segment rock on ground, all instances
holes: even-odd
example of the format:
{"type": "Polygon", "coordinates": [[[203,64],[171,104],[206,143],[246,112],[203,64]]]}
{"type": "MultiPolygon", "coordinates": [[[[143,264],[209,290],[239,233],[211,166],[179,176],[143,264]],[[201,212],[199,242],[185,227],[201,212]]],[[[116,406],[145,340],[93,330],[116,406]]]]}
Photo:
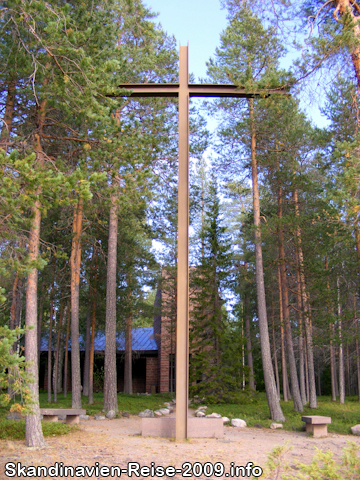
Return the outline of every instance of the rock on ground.
{"type": "Polygon", "coordinates": [[[88,416],[90,415],[82,414],[80,416],[79,414],[79,419],[82,420],[89,420],[90,417],[88,416]]]}
{"type": "Polygon", "coordinates": [[[107,418],[103,415],[95,415],[94,418],[96,420],[104,420],[107,418]]]}
{"type": "Polygon", "coordinates": [[[206,418],[221,418],[223,417],[219,414],[214,412],[212,414],[206,415],[206,418]]]}
{"type": "Polygon", "coordinates": [[[231,425],[235,427],[242,428],[248,427],[245,421],[241,419],[232,419],[231,421],[231,425]]]}
{"type": "Polygon", "coordinates": [[[229,422],[231,420],[227,417],[222,417],[223,422],[224,424],[229,422]]]}
{"type": "Polygon", "coordinates": [[[360,424],[358,424],[352,427],[351,426],[351,430],[352,434],[360,436],[360,424]]]}
{"type": "Polygon", "coordinates": [[[162,408],[158,410],[162,415],[168,415],[170,412],[170,410],[166,408],[162,408]]]}
{"type": "Polygon", "coordinates": [[[129,418],[130,416],[131,415],[127,412],[125,411],[123,412],[122,413],[122,417],[129,418]]]}
{"type": "Polygon", "coordinates": [[[271,429],[282,429],[283,427],[283,425],[279,423],[273,423],[275,422],[271,423],[270,428],[271,429]]]}
{"type": "Polygon", "coordinates": [[[139,413],[138,416],[142,418],[147,418],[151,417],[151,418],[155,416],[153,411],[149,409],[145,409],[145,410],[139,413]]]}
{"type": "Polygon", "coordinates": [[[204,417],[206,416],[204,412],[203,411],[199,411],[195,414],[197,418],[198,417],[204,417]]]}
{"type": "Polygon", "coordinates": [[[114,410],[111,410],[106,413],[106,418],[111,419],[115,418],[116,416],[116,414],[114,410]]]}

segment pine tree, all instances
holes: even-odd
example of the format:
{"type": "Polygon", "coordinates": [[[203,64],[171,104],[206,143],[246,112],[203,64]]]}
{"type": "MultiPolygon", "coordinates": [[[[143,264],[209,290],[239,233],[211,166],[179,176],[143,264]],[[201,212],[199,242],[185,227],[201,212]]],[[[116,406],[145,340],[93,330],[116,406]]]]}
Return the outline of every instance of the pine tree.
{"type": "MultiPolygon", "coordinates": [[[[230,18],[229,25],[221,36],[221,46],[216,50],[215,59],[208,62],[208,73],[211,79],[228,83],[229,79],[234,83],[245,88],[250,92],[258,89],[281,84],[282,80],[286,75],[278,70],[278,60],[283,50],[271,28],[265,29],[258,18],[245,6],[230,18]]],[[[234,125],[221,133],[223,138],[230,137],[235,133],[240,140],[245,140],[235,151],[232,156],[236,158],[236,154],[244,148],[250,153],[253,189],[253,210],[254,214],[257,299],[262,358],[267,397],[270,410],[271,418],[279,421],[284,419],[277,394],[271,357],[266,306],[261,238],[260,212],[256,139],[257,132],[256,121],[256,104],[253,98],[247,100],[247,108],[233,101],[217,103],[225,113],[236,112],[230,121],[234,125]],[[239,112],[247,112],[247,122],[243,131],[239,120],[239,112]]]]}
{"type": "MultiPolygon", "coordinates": [[[[231,343],[229,342],[230,330],[222,296],[228,280],[231,257],[229,244],[226,237],[226,229],[221,224],[220,202],[218,196],[218,187],[214,175],[209,183],[208,193],[205,204],[205,219],[200,235],[198,250],[199,265],[193,267],[191,275],[193,286],[193,301],[194,307],[190,317],[190,349],[191,353],[190,372],[191,391],[205,397],[210,401],[229,399],[232,391],[236,391],[240,388],[241,368],[229,351],[231,343]]],[[[237,348],[236,333],[232,339],[233,350],[237,348]]]]}

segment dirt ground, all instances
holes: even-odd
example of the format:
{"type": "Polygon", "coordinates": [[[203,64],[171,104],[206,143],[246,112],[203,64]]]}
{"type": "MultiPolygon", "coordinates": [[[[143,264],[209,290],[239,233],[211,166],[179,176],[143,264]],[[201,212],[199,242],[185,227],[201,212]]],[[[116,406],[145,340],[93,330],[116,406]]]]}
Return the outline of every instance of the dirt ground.
{"type": "MultiPolygon", "coordinates": [[[[41,450],[27,448],[23,441],[0,441],[0,479],[6,479],[4,463],[11,462],[29,466],[52,466],[56,461],[68,466],[94,466],[98,461],[98,465],[126,467],[128,462],[138,462],[142,466],[150,466],[152,461],[156,465],[181,467],[184,462],[213,462],[223,462],[226,472],[230,471],[231,461],[240,467],[250,462],[257,466],[264,467],[269,453],[277,445],[282,446],[287,442],[292,448],[285,456],[284,461],[295,467],[296,462],[309,463],[317,449],[331,450],[336,458],[340,457],[342,449],[350,440],[360,445],[360,437],[332,434],[325,438],[317,439],[308,436],[303,432],[248,428],[242,429],[225,426],[223,439],[191,439],[184,442],[176,443],[172,440],[164,438],[141,437],[141,418],[134,416],[128,418],[98,421],[93,420],[81,421],[78,430],[68,435],[46,439],[47,447],[41,450]]],[[[182,478],[179,473],[171,478],[178,479],[182,478]]],[[[228,478],[224,475],[218,478],[228,478]]],[[[106,478],[101,476],[91,478],[106,478]]],[[[210,478],[217,478],[214,474],[210,478]]]]}

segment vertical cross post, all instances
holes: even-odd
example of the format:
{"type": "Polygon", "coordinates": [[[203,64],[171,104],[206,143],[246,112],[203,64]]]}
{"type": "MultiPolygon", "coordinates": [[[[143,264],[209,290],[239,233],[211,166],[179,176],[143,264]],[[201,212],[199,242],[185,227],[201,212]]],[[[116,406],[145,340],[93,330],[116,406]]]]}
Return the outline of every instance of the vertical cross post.
{"type": "Polygon", "coordinates": [[[179,76],[179,159],[178,194],[178,256],[177,279],[177,327],[176,350],[176,440],[182,440],[187,438],[188,400],[189,345],[188,347],[189,329],[189,215],[189,99],[188,76],[188,47],[180,47],[179,76]]]}
{"type": "Polygon", "coordinates": [[[287,90],[283,88],[248,93],[244,88],[229,84],[189,84],[188,63],[188,47],[180,46],[179,65],[179,83],[120,84],[119,88],[131,90],[128,94],[121,94],[121,96],[142,97],[178,97],[179,101],[179,163],[178,196],[178,254],[177,287],[176,365],[176,440],[187,439],[189,379],[189,242],[188,238],[189,232],[189,98],[194,97],[252,98],[258,96],[267,96],[271,94],[287,94],[287,90]]]}

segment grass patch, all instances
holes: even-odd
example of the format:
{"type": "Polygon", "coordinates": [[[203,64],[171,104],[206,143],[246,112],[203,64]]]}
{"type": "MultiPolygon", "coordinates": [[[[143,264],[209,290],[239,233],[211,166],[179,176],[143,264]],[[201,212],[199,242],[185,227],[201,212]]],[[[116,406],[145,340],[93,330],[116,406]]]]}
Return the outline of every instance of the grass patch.
{"type": "MultiPolygon", "coordinates": [[[[296,429],[301,431],[303,424],[301,420],[301,415],[316,415],[331,416],[332,424],[328,425],[328,432],[344,434],[351,434],[351,426],[359,423],[360,411],[360,404],[355,397],[347,397],[344,406],[336,402],[331,402],[331,397],[318,397],[318,409],[310,409],[307,405],[302,413],[295,412],[292,401],[286,402],[280,401],[286,420],[283,424],[286,430],[296,429]]],[[[244,419],[249,427],[259,424],[266,428],[270,427],[272,421],[269,417],[269,411],[265,393],[261,392],[252,396],[245,403],[208,405],[207,413],[216,412],[231,419],[236,418],[244,419]]],[[[135,416],[141,411],[147,409],[155,410],[163,406],[164,402],[170,401],[174,394],[133,395],[118,394],[118,402],[119,414],[125,411],[135,416]]],[[[10,412],[5,408],[0,408],[0,439],[24,439],[25,426],[23,421],[14,421],[6,420],[5,416],[10,412]]],[[[44,436],[61,435],[69,433],[78,426],[50,422],[42,422],[44,436]]],[[[40,407],[45,408],[71,408],[71,393],[65,398],[59,393],[57,403],[47,403],[47,393],[41,392],[40,397],[40,407]]],[[[103,406],[103,393],[95,393],[94,398],[94,404],[89,406],[87,397],[82,397],[82,406],[90,416],[101,413],[103,406]]],[[[199,405],[191,405],[195,408],[199,405]]]]}
{"type": "MultiPolygon", "coordinates": [[[[13,440],[25,440],[25,420],[7,420],[4,418],[0,420],[0,439],[13,440]]],[[[77,425],[69,425],[60,423],[48,422],[42,422],[43,435],[46,437],[64,435],[69,433],[77,429],[77,425]]]]}
{"type": "MultiPolygon", "coordinates": [[[[351,397],[347,398],[345,404],[341,405],[337,402],[332,402],[330,397],[326,397],[322,396],[317,399],[318,409],[312,409],[307,406],[304,407],[304,413],[295,413],[292,401],[286,402],[281,401],[281,406],[286,420],[283,424],[285,430],[292,430],[294,428],[298,430],[302,429],[303,423],[300,416],[309,415],[315,415],[328,416],[332,418],[332,422],[328,427],[329,432],[344,434],[351,434],[351,427],[359,423],[360,409],[360,404],[357,400],[357,397],[351,397]]],[[[254,395],[254,403],[250,404],[220,404],[208,406],[207,413],[217,412],[223,416],[227,416],[230,420],[234,418],[240,418],[246,421],[249,427],[259,424],[269,428],[272,421],[269,417],[270,413],[268,407],[265,393],[261,392],[254,395]]]]}
{"type": "MultiPolygon", "coordinates": [[[[147,409],[155,410],[164,406],[164,402],[170,401],[174,396],[173,394],[132,395],[122,394],[118,394],[118,406],[119,412],[127,411],[130,414],[136,415],[143,410],[147,409]]],[[[103,407],[103,393],[94,393],[94,403],[91,405],[88,404],[88,397],[82,397],[82,408],[86,409],[86,413],[89,415],[101,414],[103,407]]],[[[47,403],[47,393],[40,393],[40,408],[71,408],[71,394],[68,394],[66,400],[61,393],[58,396],[58,403],[47,403]]]]}

